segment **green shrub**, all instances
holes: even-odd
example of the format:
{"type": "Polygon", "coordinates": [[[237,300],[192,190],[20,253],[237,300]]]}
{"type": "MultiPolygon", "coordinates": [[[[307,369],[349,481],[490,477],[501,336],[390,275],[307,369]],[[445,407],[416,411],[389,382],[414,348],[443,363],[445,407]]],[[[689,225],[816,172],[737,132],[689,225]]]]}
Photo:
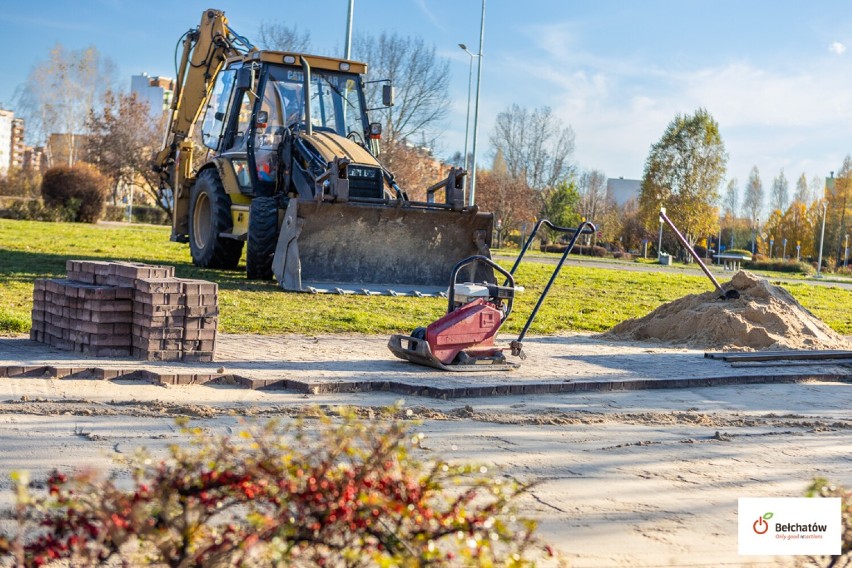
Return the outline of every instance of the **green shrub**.
{"type": "Polygon", "coordinates": [[[755,260],[743,262],[742,266],[747,269],[752,270],[758,270],[784,272],[791,273],[799,273],[807,275],[815,272],[815,268],[809,264],[804,262],[797,262],[792,260],[770,259],[762,255],[755,255],[755,260]]]}
{"type": "Polygon", "coordinates": [[[15,199],[13,200],[4,200],[5,205],[0,206],[0,218],[20,220],[50,221],[48,222],[68,221],[73,220],[75,213],[63,207],[55,208],[45,206],[41,199],[15,199]]]}
{"type": "Polygon", "coordinates": [[[72,220],[76,222],[96,223],[103,214],[109,187],[109,180],[93,167],[87,164],[79,164],[74,166],[59,166],[48,169],[44,174],[41,186],[41,192],[45,205],[52,208],[63,208],[73,215],[72,220]]]}
{"type": "Polygon", "coordinates": [[[422,435],[413,433],[394,407],[383,416],[359,418],[355,409],[338,409],[340,420],[315,407],[287,428],[274,421],[241,431],[237,440],[182,425],[192,441],[171,446],[169,459],[157,463],[141,451],[136,454],[133,480],[127,489],[90,472],[68,475],[55,471],[46,482],[47,495],[33,496],[25,475],[16,473],[18,535],[0,536],[0,560],[11,559],[19,566],[36,566],[63,559],[73,566],[108,565],[221,566],[530,566],[534,546],[543,552],[533,534],[535,522],[515,517],[515,500],[526,487],[488,472],[483,466],[449,464],[430,454],[428,463],[417,460],[422,435]]]}
{"type": "MultiPolygon", "coordinates": [[[[140,223],[162,225],[170,224],[171,221],[167,214],[160,208],[155,206],[139,205],[134,205],[133,210],[133,223],[140,223]]],[[[107,205],[103,217],[104,220],[118,222],[127,221],[127,205],[107,205]]]]}
{"type": "MultiPolygon", "coordinates": [[[[609,252],[605,248],[598,246],[575,245],[571,253],[572,254],[588,256],[603,257],[609,256],[609,252]]],[[[547,244],[540,247],[541,252],[557,253],[562,254],[568,246],[565,244],[547,244]]]]}

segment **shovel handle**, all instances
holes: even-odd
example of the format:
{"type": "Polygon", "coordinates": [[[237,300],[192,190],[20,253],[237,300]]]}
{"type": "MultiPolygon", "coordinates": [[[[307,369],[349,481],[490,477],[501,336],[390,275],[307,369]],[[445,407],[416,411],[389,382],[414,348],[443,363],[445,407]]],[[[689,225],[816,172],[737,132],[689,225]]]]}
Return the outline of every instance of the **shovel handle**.
{"type": "Polygon", "coordinates": [[[666,223],[673,231],[681,243],[697,262],[705,274],[712,282],[719,293],[726,297],[725,293],[721,286],[714,276],[711,273],[707,267],[695,252],[684,237],[670,219],[661,210],[660,215],[660,219],[666,223]]]}

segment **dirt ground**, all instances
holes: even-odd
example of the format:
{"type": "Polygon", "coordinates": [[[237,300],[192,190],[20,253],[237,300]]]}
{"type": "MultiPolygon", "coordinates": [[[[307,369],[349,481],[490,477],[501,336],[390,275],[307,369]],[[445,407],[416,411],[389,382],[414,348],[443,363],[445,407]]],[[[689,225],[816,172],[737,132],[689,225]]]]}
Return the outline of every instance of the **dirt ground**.
{"type": "MultiPolygon", "coordinates": [[[[763,384],[707,388],[512,396],[446,400],[413,396],[404,402],[426,436],[423,450],[454,459],[492,464],[504,474],[538,484],[522,503],[523,513],[541,520],[540,535],[561,551],[573,566],[772,566],[789,564],[790,558],[738,557],[736,529],[738,497],[800,496],[815,476],[852,486],[852,383],[811,382],[800,384],[763,384]]],[[[213,432],[233,431],[242,420],[291,415],[307,404],[385,406],[400,400],[399,394],[377,392],[345,394],[307,395],[278,391],[254,391],[227,385],[158,386],[97,381],[21,378],[1,378],[0,389],[0,509],[11,504],[8,471],[26,468],[37,478],[54,468],[67,469],[87,466],[124,471],[114,461],[141,446],[163,455],[168,445],[182,440],[173,419],[188,414],[194,423],[213,432]]]]}

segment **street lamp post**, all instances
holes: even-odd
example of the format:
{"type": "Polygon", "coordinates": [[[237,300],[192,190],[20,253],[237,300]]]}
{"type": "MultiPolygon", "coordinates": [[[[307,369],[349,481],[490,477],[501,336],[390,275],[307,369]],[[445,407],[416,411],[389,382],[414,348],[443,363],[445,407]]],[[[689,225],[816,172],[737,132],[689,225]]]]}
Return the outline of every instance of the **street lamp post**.
{"type": "Polygon", "coordinates": [[[466,52],[470,56],[469,65],[469,83],[467,107],[465,136],[464,151],[464,168],[466,172],[468,169],[468,142],[470,118],[470,112],[472,89],[472,67],[473,59],[480,56],[480,54],[475,54],[469,51],[465,44],[458,44],[460,48],[466,52]]]}
{"type": "Polygon", "coordinates": [[[755,223],[753,229],[752,249],[752,253],[754,256],[756,249],[756,245],[757,227],[759,224],[759,219],[755,217],[755,223]]]}
{"type": "Polygon", "coordinates": [[[816,277],[819,278],[821,277],[821,263],[823,252],[823,244],[824,236],[825,224],[827,209],[827,201],[822,202],[823,215],[819,249],[817,270],[816,277]]]}
{"type": "Polygon", "coordinates": [[[482,74],[482,66],[484,42],[485,0],[482,1],[480,39],[478,63],[478,69],[475,110],[474,117],[472,151],[473,155],[472,160],[471,184],[469,198],[469,206],[473,206],[475,202],[476,176],[477,150],[477,140],[478,124],[479,108],[482,74]]]}
{"type": "Polygon", "coordinates": [[[845,236],[844,255],[844,262],[843,264],[844,268],[848,266],[848,243],[849,237],[848,232],[845,236]]]}
{"type": "Polygon", "coordinates": [[[774,243],[774,236],[770,236],[769,241],[770,244],[769,249],[769,257],[773,259],[774,243]]]}

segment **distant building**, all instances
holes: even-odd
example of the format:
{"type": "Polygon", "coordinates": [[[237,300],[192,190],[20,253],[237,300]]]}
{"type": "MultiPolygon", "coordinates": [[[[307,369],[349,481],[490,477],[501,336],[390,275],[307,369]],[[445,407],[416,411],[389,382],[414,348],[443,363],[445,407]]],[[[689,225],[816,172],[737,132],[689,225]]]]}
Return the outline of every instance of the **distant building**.
{"type": "Polygon", "coordinates": [[[634,200],[638,201],[641,189],[641,180],[627,179],[621,178],[608,178],[606,191],[607,199],[611,199],[620,207],[624,206],[629,200],[634,200]]]}
{"type": "Polygon", "coordinates": [[[11,165],[13,132],[14,112],[0,108],[0,176],[6,176],[11,165]]]}
{"type": "Polygon", "coordinates": [[[41,172],[47,169],[47,156],[45,147],[41,146],[26,146],[23,153],[22,166],[23,170],[29,170],[41,172]]]}
{"type": "Polygon", "coordinates": [[[23,166],[24,152],[26,148],[24,141],[24,118],[14,118],[12,121],[11,132],[10,155],[10,167],[19,169],[23,166]]]}
{"type": "Polygon", "coordinates": [[[139,75],[135,75],[131,77],[131,94],[135,94],[138,101],[143,101],[149,104],[151,116],[158,120],[171,104],[174,93],[175,85],[174,80],[164,77],[150,77],[146,72],[139,75]]]}

